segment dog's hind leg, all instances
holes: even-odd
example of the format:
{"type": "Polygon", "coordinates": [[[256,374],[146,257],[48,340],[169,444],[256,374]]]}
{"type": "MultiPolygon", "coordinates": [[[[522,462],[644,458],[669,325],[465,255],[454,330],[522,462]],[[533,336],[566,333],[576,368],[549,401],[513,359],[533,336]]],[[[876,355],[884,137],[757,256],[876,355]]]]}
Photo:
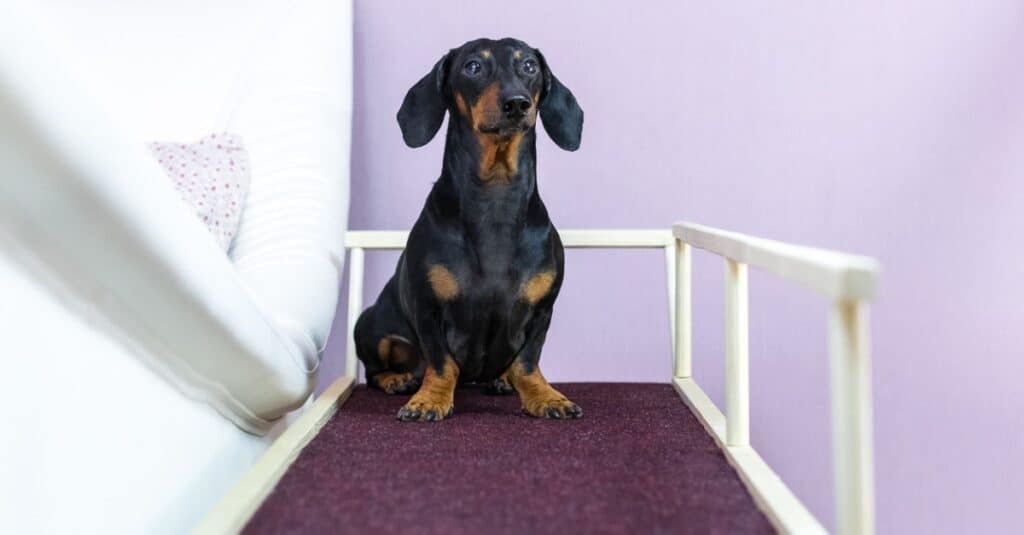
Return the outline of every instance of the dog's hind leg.
{"type": "Polygon", "coordinates": [[[412,339],[412,335],[398,315],[397,311],[390,301],[387,287],[380,300],[361,314],[355,326],[354,333],[358,357],[364,365],[367,384],[376,387],[389,394],[411,394],[417,390],[422,373],[420,353],[412,339]]]}
{"type": "Polygon", "coordinates": [[[392,334],[381,337],[377,345],[377,353],[385,369],[366,379],[372,384],[388,394],[412,394],[419,388],[420,382],[416,373],[421,360],[419,353],[411,341],[401,336],[392,334]]]}

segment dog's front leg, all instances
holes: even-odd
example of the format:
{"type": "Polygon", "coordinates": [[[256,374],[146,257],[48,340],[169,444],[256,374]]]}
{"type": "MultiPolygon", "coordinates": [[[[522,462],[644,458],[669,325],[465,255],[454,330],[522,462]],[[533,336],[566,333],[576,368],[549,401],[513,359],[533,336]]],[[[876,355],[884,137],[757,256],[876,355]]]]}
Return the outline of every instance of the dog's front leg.
{"type": "Polygon", "coordinates": [[[419,327],[419,335],[426,364],[424,375],[420,388],[398,412],[397,418],[402,421],[439,421],[452,415],[454,404],[454,394],[459,374],[459,368],[452,356],[447,353],[441,334],[442,330],[436,315],[419,327]]]}
{"type": "Polygon", "coordinates": [[[524,412],[537,418],[568,419],[582,418],[583,410],[550,385],[541,373],[539,366],[539,358],[551,317],[550,310],[537,312],[528,329],[526,342],[506,373],[506,376],[520,396],[524,412]]]}

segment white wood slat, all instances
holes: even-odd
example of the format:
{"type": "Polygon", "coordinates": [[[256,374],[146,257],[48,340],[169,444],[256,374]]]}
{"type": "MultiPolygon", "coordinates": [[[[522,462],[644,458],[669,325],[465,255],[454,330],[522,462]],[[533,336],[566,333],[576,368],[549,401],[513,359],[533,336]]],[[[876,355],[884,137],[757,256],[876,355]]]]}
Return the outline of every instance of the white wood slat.
{"type": "MultiPolygon", "coordinates": [[[[659,229],[632,229],[582,230],[571,229],[558,231],[565,247],[570,248],[660,248],[674,245],[671,230],[659,229]]],[[[408,231],[358,230],[346,232],[345,245],[348,248],[376,249],[404,249],[408,238],[408,231]]]]}
{"type": "Polygon", "coordinates": [[[673,383],[684,403],[688,406],[722,450],[730,464],[736,469],[738,474],[759,507],[776,529],[783,533],[826,535],[826,530],[751,446],[730,447],[726,443],[726,418],[692,378],[674,378],[673,383]]]}
{"type": "Polygon", "coordinates": [[[261,457],[203,519],[192,533],[200,535],[215,535],[239,533],[302,450],[347,400],[355,383],[352,377],[341,377],[331,384],[293,424],[279,437],[274,442],[261,457]]]}
{"type": "Polygon", "coordinates": [[[862,299],[869,300],[875,296],[879,265],[875,259],[832,251],[788,244],[685,222],[673,225],[673,236],[694,246],[733,260],[763,269],[808,287],[833,299],[862,299]]]}

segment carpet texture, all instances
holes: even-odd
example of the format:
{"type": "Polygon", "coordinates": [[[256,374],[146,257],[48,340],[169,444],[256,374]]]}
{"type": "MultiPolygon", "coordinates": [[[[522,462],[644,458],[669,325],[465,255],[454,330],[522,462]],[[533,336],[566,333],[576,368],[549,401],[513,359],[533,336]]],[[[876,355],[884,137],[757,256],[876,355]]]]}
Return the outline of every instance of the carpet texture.
{"type": "Polygon", "coordinates": [[[518,396],[490,397],[471,387],[457,391],[454,417],[437,424],[396,422],[395,415],[407,398],[359,388],[298,458],[245,528],[245,533],[353,533],[357,532],[488,533],[768,533],[774,532],[715,443],[668,384],[575,384],[555,385],[585,410],[584,419],[563,421],[538,420],[520,414],[518,396]]]}

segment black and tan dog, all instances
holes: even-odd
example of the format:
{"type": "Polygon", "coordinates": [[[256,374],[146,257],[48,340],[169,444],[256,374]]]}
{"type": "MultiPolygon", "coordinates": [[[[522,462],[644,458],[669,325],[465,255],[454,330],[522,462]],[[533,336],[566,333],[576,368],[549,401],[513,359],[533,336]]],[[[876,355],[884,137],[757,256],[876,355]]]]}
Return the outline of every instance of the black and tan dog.
{"type": "Polygon", "coordinates": [[[358,355],[365,366],[367,382],[389,393],[415,393],[397,415],[401,421],[438,421],[452,414],[455,388],[458,383],[484,382],[492,393],[519,393],[525,413],[541,418],[580,418],[583,411],[548,384],[537,366],[563,276],[563,246],[538,193],[535,172],[535,127],[538,112],[549,137],[562,149],[576,151],[581,141],[583,113],[571,92],[556,79],[541,53],[520,41],[479,39],[450,51],[408,91],[397,116],[406,145],[416,148],[427,144],[440,128],[446,111],[449,117],[442,170],[412,231],[394,274],[373,306],[364,311],[354,328],[358,355]]]}

